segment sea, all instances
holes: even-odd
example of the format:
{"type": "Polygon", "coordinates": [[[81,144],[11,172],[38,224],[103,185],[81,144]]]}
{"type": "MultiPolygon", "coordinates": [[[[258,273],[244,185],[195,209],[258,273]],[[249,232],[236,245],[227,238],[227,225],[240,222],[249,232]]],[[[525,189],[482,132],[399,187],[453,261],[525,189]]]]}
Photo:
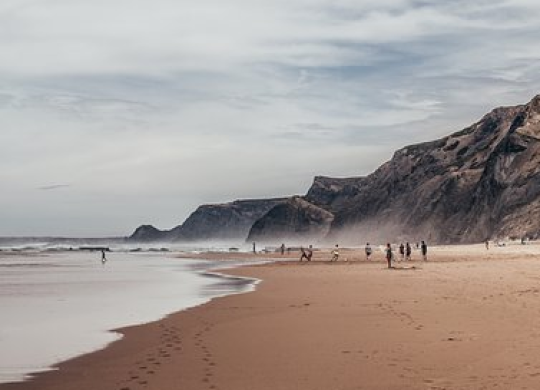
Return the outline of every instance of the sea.
{"type": "MultiPolygon", "coordinates": [[[[238,266],[240,261],[206,261],[177,257],[181,251],[184,255],[210,248],[145,248],[124,246],[108,249],[104,263],[100,251],[91,246],[81,247],[33,242],[27,245],[8,246],[3,243],[0,247],[0,383],[25,381],[37,373],[53,369],[56,364],[77,356],[101,349],[123,336],[114,329],[155,321],[177,311],[203,304],[216,297],[253,291],[258,281],[254,279],[240,278],[223,275],[218,270],[238,266]]],[[[210,249],[228,251],[227,247],[210,249]]]]}

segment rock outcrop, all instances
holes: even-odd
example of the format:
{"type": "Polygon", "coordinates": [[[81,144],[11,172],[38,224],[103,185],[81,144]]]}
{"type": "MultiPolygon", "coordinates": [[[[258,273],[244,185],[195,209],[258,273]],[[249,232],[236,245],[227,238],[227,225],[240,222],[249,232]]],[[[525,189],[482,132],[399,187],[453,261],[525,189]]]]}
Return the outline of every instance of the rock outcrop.
{"type": "Polygon", "coordinates": [[[334,217],[332,213],[299,197],[293,197],[285,202],[275,206],[262,218],[255,222],[249,233],[248,241],[257,241],[262,240],[267,243],[274,243],[285,242],[289,243],[301,242],[314,237],[325,236],[328,232],[332,221],[334,217]]]}
{"type": "Polygon", "coordinates": [[[151,225],[140,225],[135,231],[128,239],[139,242],[151,242],[155,241],[166,240],[167,238],[168,231],[163,231],[158,229],[151,225]]]}

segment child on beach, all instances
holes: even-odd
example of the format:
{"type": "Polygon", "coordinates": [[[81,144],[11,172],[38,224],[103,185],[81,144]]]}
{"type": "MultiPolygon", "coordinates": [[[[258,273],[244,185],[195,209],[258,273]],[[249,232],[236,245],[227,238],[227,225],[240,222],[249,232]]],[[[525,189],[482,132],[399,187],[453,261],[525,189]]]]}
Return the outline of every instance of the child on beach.
{"type": "Polygon", "coordinates": [[[409,242],[407,242],[406,245],[406,260],[409,261],[411,260],[411,255],[412,249],[409,242]]]}

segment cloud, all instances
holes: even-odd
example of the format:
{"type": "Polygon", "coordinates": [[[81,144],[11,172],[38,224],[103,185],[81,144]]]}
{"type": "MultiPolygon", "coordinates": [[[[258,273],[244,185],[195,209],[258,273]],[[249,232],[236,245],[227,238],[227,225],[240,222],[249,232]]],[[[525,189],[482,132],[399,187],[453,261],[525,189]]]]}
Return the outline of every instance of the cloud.
{"type": "Polygon", "coordinates": [[[70,187],[70,185],[68,184],[53,184],[55,185],[50,185],[39,187],[37,188],[40,190],[48,191],[51,190],[55,190],[70,187]]]}
{"type": "Polygon", "coordinates": [[[151,222],[165,229],[180,223],[197,204],[245,197],[274,196],[303,193],[315,174],[343,176],[367,174],[391,156],[394,150],[407,144],[433,139],[467,126],[495,106],[524,103],[539,91],[540,80],[539,3],[530,0],[460,1],[408,0],[274,0],[188,1],[158,0],[151,2],[140,0],[53,0],[45,2],[7,0],[0,4],[0,80],[0,179],[7,189],[0,201],[0,235],[76,232],[82,235],[103,234],[103,220],[107,219],[107,233],[128,234],[138,223],[151,222]],[[41,198],[31,193],[43,183],[71,183],[70,191],[41,191],[41,198]]]}

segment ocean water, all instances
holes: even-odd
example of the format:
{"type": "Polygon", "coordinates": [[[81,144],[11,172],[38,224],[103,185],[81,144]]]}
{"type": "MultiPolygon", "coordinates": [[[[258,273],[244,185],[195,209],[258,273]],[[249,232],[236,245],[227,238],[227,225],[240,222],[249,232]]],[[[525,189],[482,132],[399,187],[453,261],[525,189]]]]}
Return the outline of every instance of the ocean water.
{"type": "MultiPolygon", "coordinates": [[[[108,261],[102,265],[100,252],[75,252],[0,254],[0,383],[23,381],[32,374],[48,370],[55,364],[73,357],[103,348],[122,336],[112,330],[131,325],[146,323],[159,319],[173,312],[205,303],[214,297],[250,291],[254,288],[255,280],[221,276],[217,278],[214,270],[218,267],[218,263],[196,260],[174,259],[170,254],[134,253],[107,253],[108,261]]],[[[235,262],[219,262],[220,267],[234,266],[235,262]]]]}

